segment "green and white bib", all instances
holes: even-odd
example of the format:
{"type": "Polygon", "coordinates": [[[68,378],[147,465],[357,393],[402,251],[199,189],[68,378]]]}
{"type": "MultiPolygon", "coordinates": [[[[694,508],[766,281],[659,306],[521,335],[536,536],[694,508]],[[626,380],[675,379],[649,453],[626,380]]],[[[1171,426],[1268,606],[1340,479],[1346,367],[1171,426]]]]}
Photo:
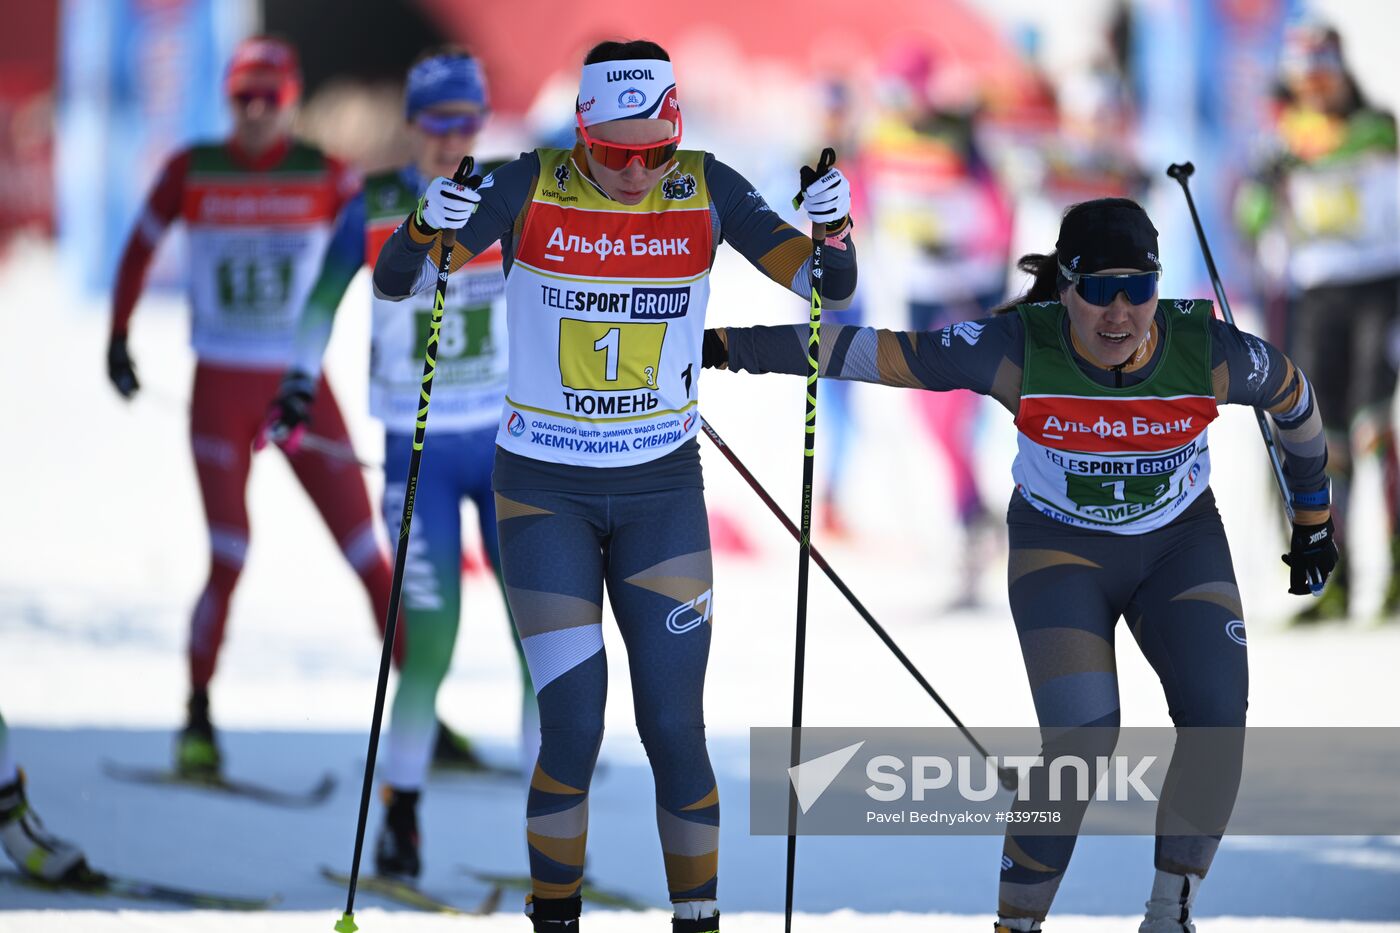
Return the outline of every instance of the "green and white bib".
{"type": "Polygon", "coordinates": [[[1024,323],[1026,339],[1022,394],[1016,420],[1019,436],[1013,475],[1022,496],[1043,514],[1068,524],[1122,534],[1141,534],[1164,526],[1206,489],[1210,471],[1206,426],[1218,415],[1211,370],[1210,322],[1213,315],[1211,302],[1195,300],[1162,300],[1159,305],[1165,312],[1161,354],[1149,378],[1122,390],[1100,385],[1084,374],[1075,360],[1065,333],[1066,308],[1057,303],[1028,304],[1017,309],[1024,323]]]}

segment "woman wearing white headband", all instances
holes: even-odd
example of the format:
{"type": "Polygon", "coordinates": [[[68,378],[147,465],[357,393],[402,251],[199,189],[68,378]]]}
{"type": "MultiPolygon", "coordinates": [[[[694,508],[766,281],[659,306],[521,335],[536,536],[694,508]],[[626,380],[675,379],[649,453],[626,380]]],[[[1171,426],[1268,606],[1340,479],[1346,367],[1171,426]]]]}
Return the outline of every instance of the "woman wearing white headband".
{"type": "MultiPolygon", "coordinates": [[[[539,701],[542,742],[526,808],[533,891],[526,906],[536,931],[577,931],[585,847],[588,787],[601,740],[606,681],[601,624],[604,583],[627,649],[638,727],[656,778],[657,816],[676,933],[717,931],[718,794],[705,747],[702,698],[712,619],[711,557],[699,459],[697,398],[709,271],[720,243],[726,240],[765,275],[804,298],[809,296],[810,240],[775,215],[749,183],[709,153],[680,149],[682,120],[671,62],[659,45],[639,41],[600,43],[585,58],[577,107],[578,139],[573,149],[539,149],[495,170],[476,191],[439,177],[379,255],[373,280],[378,294],[396,299],[429,287],[436,280],[438,230],[459,229],[453,268],[500,240],[504,252],[510,352],[507,398],[500,420],[494,476],[502,572],[539,701]]],[[[825,308],[842,309],[855,293],[856,265],[849,220],[850,187],[837,169],[806,187],[804,207],[811,221],[827,225],[823,286],[825,308]]]]}

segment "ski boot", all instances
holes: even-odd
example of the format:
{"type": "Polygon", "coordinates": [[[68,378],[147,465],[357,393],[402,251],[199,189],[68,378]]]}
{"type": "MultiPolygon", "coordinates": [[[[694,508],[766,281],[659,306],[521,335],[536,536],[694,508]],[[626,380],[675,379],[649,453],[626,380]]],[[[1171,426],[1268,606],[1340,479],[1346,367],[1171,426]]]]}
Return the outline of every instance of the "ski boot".
{"type": "Polygon", "coordinates": [[[1349,613],[1349,572],[1344,552],[1335,570],[1328,579],[1321,596],[1310,600],[1310,604],[1292,618],[1289,624],[1293,626],[1301,626],[1333,621],[1345,620],[1349,613]]]}
{"type": "Polygon", "coordinates": [[[1203,879],[1199,876],[1175,874],[1157,870],[1150,898],[1146,905],[1146,915],[1139,927],[1138,933],[1196,933],[1191,917],[1191,909],[1200,884],[1203,879]]]}
{"type": "Polygon", "coordinates": [[[1040,933],[1041,929],[1040,921],[1029,918],[1017,918],[1007,919],[999,917],[994,924],[994,933],[1040,933]]]}
{"type": "Polygon", "coordinates": [[[487,763],[481,759],[467,737],[456,733],[439,720],[437,724],[436,738],[432,758],[432,767],[473,772],[489,770],[487,763]]]}
{"type": "Polygon", "coordinates": [[[385,877],[413,883],[421,873],[420,844],[417,815],[417,807],[420,791],[401,791],[385,785],[382,794],[386,809],[384,821],[376,844],[375,855],[376,874],[385,877]]]}
{"type": "Polygon", "coordinates": [[[715,900],[700,900],[698,901],[682,901],[673,903],[674,913],[672,921],[672,933],[719,933],[719,912],[715,900]]]}
{"type": "Polygon", "coordinates": [[[24,777],[20,772],[13,782],[0,787],[0,844],[22,873],[34,878],[51,882],[80,879],[90,874],[84,855],[76,845],[50,835],[29,805],[24,792],[24,777]]]}
{"type": "Polygon", "coordinates": [[[194,780],[208,780],[219,776],[222,762],[214,731],[209,715],[209,706],[207,690],[194,690],[189,700],[187,724],[177,737],[175,769],[183,777],[194,780]]]}
{"type": "Polygon", "coordinates": [[[577,895],[570,898],[537,898],[533,894],[527,895],[525,912],[531,921],[534,933],[578,933],[581,910],[581,897],[577,895]]]}

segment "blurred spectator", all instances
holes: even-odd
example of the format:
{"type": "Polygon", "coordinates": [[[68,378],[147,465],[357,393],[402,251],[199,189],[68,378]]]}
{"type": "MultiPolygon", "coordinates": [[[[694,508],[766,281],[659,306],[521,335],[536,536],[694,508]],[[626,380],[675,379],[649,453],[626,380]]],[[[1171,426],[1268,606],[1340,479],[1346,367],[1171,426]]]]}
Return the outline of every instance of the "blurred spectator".
{"type": "MultiPolygon", "coordinates": [[[[1285,37],[1271,147],[1255,174],[1238,192],[1236,214],[1240,228],[1259,245],[1271,231],[1286,244],[1285,276],[1294,295],[1288,344],[1290,356],[1312,376],[1326,430],[1340,544],[1347,546],[1347,495],[1357,460],[1377,455],[1382,459],[1390,530],[1391,574],[1382,612],[1391,617],[1400,609],[1400,531],[1396,519],[1398,471],[1391,411],[1397,376],[1397,305],[1400,301],[1400,191],[1397,187],[1397,136],[1394,116],[1370,105],[1346,65],[1340,37],[1334,29],[1311,23],[1292,27],[1285,37]]],[[[1348,561],[1343,560],[1322,598],[1297,618],[1302,623],[1346,617],[1349,607],[1348,561]]]]}
{"type": "MultiPolygon", "coordinates": [[[[852,440],[857,430],[851,396],[853,383],[829,379],[822,386],[822,430],[818,436],[821,449],[817,461],[824,478],[818,485],[821,494],[816,521],[825,536],[848,537],[850,529],[841,507],[842,489],[847,480],[852,440]]],[[[858,113],[854,98],[855,90],[850,82],[834,78],[821,85],[820,144],[834,147],[841,170],[852,180],[853,200],[851,216],[857,225],[866,223],[867,205],[858,113]]],[[[840,323],[858,326],[865,322],[863,295],[859,284],[851,305],[839,314],[840,323]]],[[[809,156],[808,164],[815,164],[820,154],[815,152],[809,156]]]]}
{"type": "MultiPolygon", "coordinates": [[[[1002,298],[1007,281],[1012,209],[979,144],[980,90],[968,71],[937,61],[926,48],[911,45],[894,55],[886,64],[883,85],[885,108],[868,141],[866,174],[874,219],[881,233],[906,247],[903,288],[912,330],[944,330],[943,340],[959,339],[976,342],[976,326],[955,327],[985,316],[1002,298]]],[[[968,391],[917,394],[916,404],[928,433],[947,463],[955,517],[964,535],[965,565],[957,605],[974,604],[980,569],[987,563],[986,543],[995,528],[977,485],[973,461],[974,431],[982,400],[968,391]]]]}

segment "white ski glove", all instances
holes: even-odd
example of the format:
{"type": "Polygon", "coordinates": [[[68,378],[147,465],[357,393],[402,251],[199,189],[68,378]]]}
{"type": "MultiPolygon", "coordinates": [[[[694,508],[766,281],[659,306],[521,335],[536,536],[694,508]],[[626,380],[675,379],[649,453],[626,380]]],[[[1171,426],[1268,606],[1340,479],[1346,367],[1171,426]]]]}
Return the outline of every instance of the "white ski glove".
{"type": "Polygon", "coordinates": [[[806,187],[803,193],[803,207],[810,220],[814,223],[828,224],[837,222],[849,215],[851,208],[851,190],[850,183],[838,168],[832,168],[824,175],[806,187]]]}
{"type": "Polygon", "coordinates": [[[440,175],[431,182],[420,200],[414,219],[419,227],[435,230],[463,228],[481,200],[480,192],[440,175]]]}

